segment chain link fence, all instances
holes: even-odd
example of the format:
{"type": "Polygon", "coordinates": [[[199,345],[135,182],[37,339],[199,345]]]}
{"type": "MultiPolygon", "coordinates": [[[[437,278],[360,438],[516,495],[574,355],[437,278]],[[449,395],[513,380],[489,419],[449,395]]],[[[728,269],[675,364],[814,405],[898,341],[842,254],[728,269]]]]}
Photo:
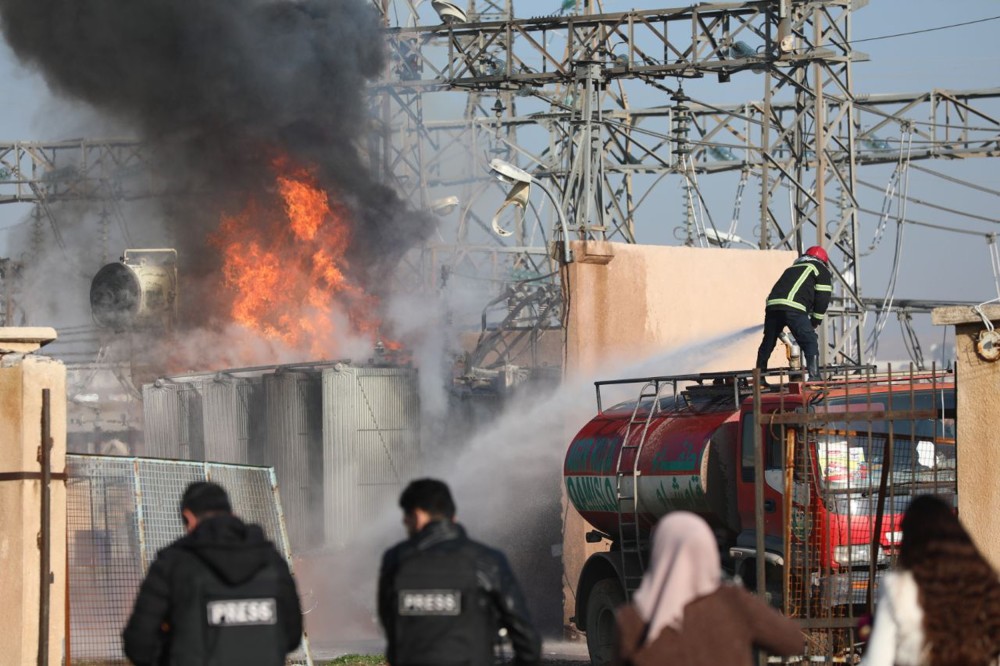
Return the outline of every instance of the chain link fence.
{"type": "MultiPolygon", "coordinates": [[[[67,454],[68,618],[67,654],[74,664],[127,664],[122,651],[120,634],[130,614],[140,583],[157,552],[184,534],[178,508],[180,497],[189,482],[207,480],[219,483],[228,491],[235,513],[247,522],[258,524],[291,565],[289,547],[273,468],[213,463],[67,454]]],[[[305,635],[299,652],[289,657],[288,664],[312,666],[312,659],[305,635]]]]}

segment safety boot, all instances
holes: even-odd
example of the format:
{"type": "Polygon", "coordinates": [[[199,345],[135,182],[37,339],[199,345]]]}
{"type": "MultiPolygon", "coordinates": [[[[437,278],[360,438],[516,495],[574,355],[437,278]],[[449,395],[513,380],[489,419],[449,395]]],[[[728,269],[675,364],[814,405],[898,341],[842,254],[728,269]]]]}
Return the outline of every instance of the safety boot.
{"type": "Polygon", "coordinates": [[[807,372],[806,377],[806,381],[819,381],[822,379],[820,375],[819,369],[818,356],[806,356],[806,366],[807,372]]]}

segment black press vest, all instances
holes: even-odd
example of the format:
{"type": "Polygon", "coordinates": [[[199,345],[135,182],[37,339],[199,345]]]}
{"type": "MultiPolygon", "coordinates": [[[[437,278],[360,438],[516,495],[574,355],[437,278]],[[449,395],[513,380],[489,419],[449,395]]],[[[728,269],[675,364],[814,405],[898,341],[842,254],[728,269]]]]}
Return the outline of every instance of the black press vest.
{"type": "Polygon", "coordinates": [[[166,663],[172,666],[283,666],[287,641],[279,608],[280,572],[272,565],[265,566],[246,582],[233,586],[227,585],[193,554],[187,554],[189,561],[184,569],[185,576],[175,577],[169,658],[166,663]]]}
{"type": "Polygon", "coordinates": [[[497,628],[497,618],[490,599],[478,581],[475,551],[462,543],[424,550],[409,550],[401,555],[394,582],[396,597],[393,601],[395,615],[395,666],[465,665],[476,666],[492,664],[497,628]]]}

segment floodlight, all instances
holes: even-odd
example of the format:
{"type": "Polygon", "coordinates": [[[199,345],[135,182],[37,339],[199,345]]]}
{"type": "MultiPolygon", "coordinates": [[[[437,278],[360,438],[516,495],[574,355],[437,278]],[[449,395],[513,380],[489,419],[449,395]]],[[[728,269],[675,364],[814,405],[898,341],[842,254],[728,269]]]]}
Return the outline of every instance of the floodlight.
{"type": "Polygon", "coordinates": [[[469,21],[467,14],[454,3],[443,0],[432,0],[431,5],[444,23],[449,25],[453,24],[468,23],[469,21]]]}
{"type": "Polygon", "coordinates": [[[533,177],[529,173],[510,163],[498,158],[494,158],[490,163],[490,169],[501,181],[509,183],[529,183],[533,182],[533,177]]]}
{"type": "Polygon", "coordinates": [[[710,228],[704,230],[704,235],[706,239],[711,246],[724,247],[728,244],[743,244],[756,249],[757,246],[737,235],[726,232],[721,232],[710,228]]]}

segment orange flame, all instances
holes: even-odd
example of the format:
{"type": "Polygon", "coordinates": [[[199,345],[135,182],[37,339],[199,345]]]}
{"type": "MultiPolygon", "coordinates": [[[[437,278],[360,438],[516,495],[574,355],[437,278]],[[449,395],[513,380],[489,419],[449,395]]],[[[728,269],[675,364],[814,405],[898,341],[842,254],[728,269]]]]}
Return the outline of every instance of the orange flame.
{"type": "Polygon", "coordinates": [[[252,199],[238,215],[223,215],[219,228],[209,240],[222,252],[224,285],[232,292],[231,316],[234,320],[265,337],[310,354],[315,358],[328,358],[337,353],[336,341],[347,336],[373,338],[381,325],[376,314],[377,300],[363,291],[350,277],[349,263],[345,255],[350,245],[350,215],[346,208],[321,188],[313,174],[305,168],[290,168],[286,159],[277,159],[273,165],[280,202],[264,203],[252,199]]]}

